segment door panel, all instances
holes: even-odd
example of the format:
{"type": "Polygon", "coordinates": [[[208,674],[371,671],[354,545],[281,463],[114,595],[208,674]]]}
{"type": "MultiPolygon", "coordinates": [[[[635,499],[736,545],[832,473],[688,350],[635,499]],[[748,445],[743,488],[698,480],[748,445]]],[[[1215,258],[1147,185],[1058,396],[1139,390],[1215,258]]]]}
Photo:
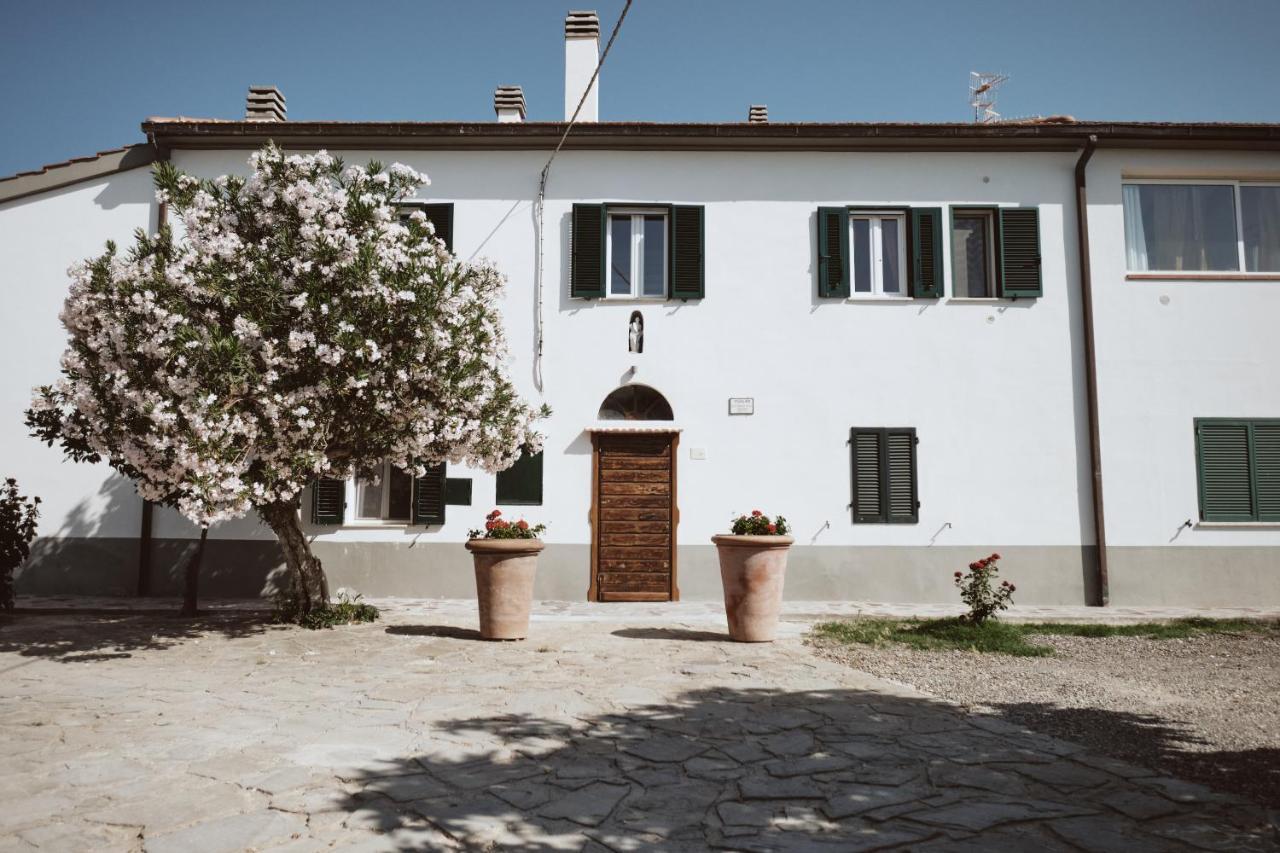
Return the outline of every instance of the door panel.
{"type": "Polygon", "coordinates": [[[592,438],[595,449],[591,599],[601,601],[662,601],[679,599],[675,578],[675,532],[678,514],[675,504],[675,454],[676,434],[651,435],[597,434],[592,438]]]}

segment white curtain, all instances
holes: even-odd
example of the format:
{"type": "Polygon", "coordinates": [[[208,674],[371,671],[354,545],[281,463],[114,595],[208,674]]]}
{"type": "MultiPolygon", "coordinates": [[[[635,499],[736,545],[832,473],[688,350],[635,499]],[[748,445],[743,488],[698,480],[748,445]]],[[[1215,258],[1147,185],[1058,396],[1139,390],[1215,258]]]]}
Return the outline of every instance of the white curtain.
{"type": "Polygon", "coordinates": [[[1139,193],[1139,185],[1123,185],[1123,206],[1127,269],[1131,271],[1145,271],[1149,269],[1146,239],[1139,193]]]}

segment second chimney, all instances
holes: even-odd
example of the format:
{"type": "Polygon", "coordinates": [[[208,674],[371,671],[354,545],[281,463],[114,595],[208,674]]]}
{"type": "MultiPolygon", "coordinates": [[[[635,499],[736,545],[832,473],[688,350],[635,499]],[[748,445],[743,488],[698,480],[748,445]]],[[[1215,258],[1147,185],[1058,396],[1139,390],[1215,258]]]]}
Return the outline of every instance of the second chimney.
{"type": "Polygon", "coordinates": [[[516,122],[524,122],[526,114],[526,105],[521,86],[500,86],[495,90],[494,99],[494,107],[499,123],[516,122]]]}
{"type": "Polygon", "coordinates": [[[247,96],[245,120],[252,121],[285,122],[287,113],[285,99],[280,90],[273,86],[250,85],[247,96]]]}
{"type": "Polygon", "coordinates": [[[768,111],[766,105],[751,105],[749,108],[749,114],[748,119],[749,123],[768,123],[768,111]]]}
{"type": "Polygon", "coordinates": [[[569,11],[565,21],[565,122],[571,120],[584,92],[588,92],[577,119],[582,122],[598,122],[598,78],[588,91],[587,87],[591,81],[599,60],[599,20],[596,11],[569,11]]]}

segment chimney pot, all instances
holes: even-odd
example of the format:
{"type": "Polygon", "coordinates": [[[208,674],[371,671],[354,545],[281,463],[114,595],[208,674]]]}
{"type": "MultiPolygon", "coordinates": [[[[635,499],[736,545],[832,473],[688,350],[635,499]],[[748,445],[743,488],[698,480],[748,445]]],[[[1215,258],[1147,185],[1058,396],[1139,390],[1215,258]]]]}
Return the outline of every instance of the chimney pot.
{"type": "Polygon", "coordinates": [[[521,86],[500,86],[495,89],[494,98],[494,108],[499,122],[521,122],[525,120],[526,114],[526,104],[521,86]]]}
{"type": "Polygon", "coordinates": [[[751,105],[749,109],[748,123],[769,123],[767,105],[751,105]]]}
{"type": "Polygon", "coordinates": [[[287,110],[284,96],[275,86],[250,85],[246,99],[246,108],[245,119],[249,121],[282,122],[287,121],[287,110]]]}
{"type": "Polygon", "coordinates": [[[580,122],[598,122],[598,99],[599,77],[588,90],[599,61],[599,20],[596,11],[570,11],[565,20],[565,108],[564,117],[566,122],[571,120],[581,100],[582,108],[577,117],[580,122]],[[583,101],[583,92],[587,95],[583,101]]]}

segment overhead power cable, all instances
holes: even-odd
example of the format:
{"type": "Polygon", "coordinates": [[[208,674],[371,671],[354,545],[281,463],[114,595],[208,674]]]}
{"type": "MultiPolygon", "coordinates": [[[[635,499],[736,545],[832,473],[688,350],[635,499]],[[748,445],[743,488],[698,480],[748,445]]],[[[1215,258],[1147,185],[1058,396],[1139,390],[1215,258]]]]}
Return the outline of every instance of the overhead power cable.
{"type": "Polygon", "coordinates": [[[541,171],[535,215],[538,238],[535,282],[536,300],[536,342],[534,375],[537,388],[541,391],[543,387],[542,366],[543,336],[543,213],[546,187],[552,165],[577,121],[586,100],[596,83],[603,66],[632,4],[632,0],[626,0],[625,4],[587,85],[556,147],[541,171]]]}

